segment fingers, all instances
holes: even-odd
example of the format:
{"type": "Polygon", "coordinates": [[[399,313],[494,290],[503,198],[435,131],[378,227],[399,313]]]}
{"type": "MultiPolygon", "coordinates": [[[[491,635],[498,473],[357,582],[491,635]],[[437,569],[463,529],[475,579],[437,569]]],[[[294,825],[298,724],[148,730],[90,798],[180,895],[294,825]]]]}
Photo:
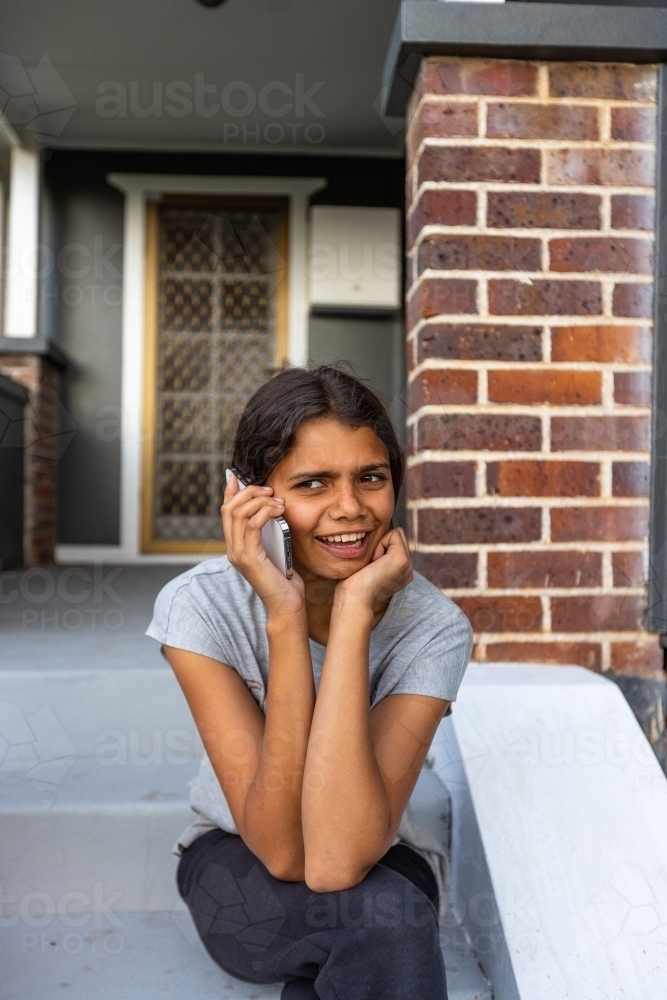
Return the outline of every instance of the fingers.
{"type": "Polygon", "coordinates": [[[371,560],[373,562],[385,555],[391,557],[393,562],[397,563],[407,583],[412,577],[412,563],[407,538],[403,529],[399,527],[392,529],[384,535],[378,544],[371,560]]]}
{"type": "Polygon", "coordinates": [[[271,497],[264,497],[255,498],[232,511],[230,515],[232,546],[235,552],[241,553],[248,549],[255,553],[261,544],[260,537],[261,528],[273,517],[284,512],[284,504],[271,497]]]}
{"type": "Polygon", "coordinates": [[[223,494],[224,502],[228,501],[240,491],[238,479],[236,475],[232,473],[223,494]]]}
{"type": "Polygon", "coordinates": [[[232,474],[224,492],[224,500],[225,504],[232,500],[234,497],[238,497],[242,495],[244,499],[251,496],[256,496],[261,493],[269,495],[273,492],[272,487],[264,486],[250,485],[242,490],[236,475],[232,474]]]}
{"type": "Polygon", "coordinates": [[[387,536],[379,541],[373,553],[372,557],[371,562],[374,562],[383,556],[387,551],[388,544],[387,541],[387,536]]]}
{"type": "Polygon", "coordinates": [[[259,533],[268,520],[284,512],[284,502],[273,497],[271,487],[250,486],[239,491],[237,478],[232,476],[225,492],[225,502],[221,509],[223,528],[230,561],[235,564],[241,557],[244,551],[250,547],[255,555],[261,544],[259,533]]]}
{"type": "Polygon", "coordinates": [[[406,535],[402,528],[398,527],[392,529],[384,535],[379,543],[384,545],[386,551],[393,549],[399,550],[404,549],[407,554],[409,551],[406,535]]]}

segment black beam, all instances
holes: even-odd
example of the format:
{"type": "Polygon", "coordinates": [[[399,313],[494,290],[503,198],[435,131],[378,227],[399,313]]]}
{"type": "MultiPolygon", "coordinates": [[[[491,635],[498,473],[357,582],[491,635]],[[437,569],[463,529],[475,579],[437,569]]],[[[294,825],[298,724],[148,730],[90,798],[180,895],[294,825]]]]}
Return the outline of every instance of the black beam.
{"type": "Polygon", "coordinates": [[[45,357],[57,367],[64,370],[67,366],[67,357],[59,346],[51,339],[43,336],[27,337],[6,337],[0,335],[0,355],[25,354],[31,354],[45,357]]]}
{"type": "Polygon", "coordinates": [[[403,0],[399,9],[383,71],[383,114],[402,117],[422,58],[432,55],[486,56],[525,59],[580,61],[619,61],[637,63],[667,62],[667,9],[655,7],[632,7],[560,3],[447,3],[436,0],[403,0]]]}

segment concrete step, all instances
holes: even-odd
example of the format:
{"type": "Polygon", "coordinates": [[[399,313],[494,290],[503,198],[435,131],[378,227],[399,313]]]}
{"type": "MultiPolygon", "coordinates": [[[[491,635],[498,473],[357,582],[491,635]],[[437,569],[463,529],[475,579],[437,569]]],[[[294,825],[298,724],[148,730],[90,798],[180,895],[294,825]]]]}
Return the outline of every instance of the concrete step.
{"type": "MultiPolygon", "coordinates": [[[[174,877],[176,858],[170,853],[175,840],[192,819],[185,786],[198,769],[201,746],[187,705],[170,670],[160,668],[133,670],[0,672],[0,862],[6,913],[19,912],[21,901],[34,893],[45,893],[57,908],[60,899],[74,892],[84,912],[113,897],[113,909],[126,912],[166,911],[178,906],[174,877]]],[[[419,820],[445,844],[448,838],[449,810],[447,792],[433,773],[423,772],[412,802],[419,820]]]]}
{"type": "MultiPolygon", "coordinates": [[[[146,1000],[155,996],[270,1000],[279,996],[279,988],[243,984],[222,973],[207,956],[175,887],[176,858],[171,853],[172,844],[191,819],[186,790],[187,781],[196,773],[202,748],[186,704],[171,672],[157,662],[155,667],[85,670],[0,670],[0,961],[3,972],[2,1000],[50,1000],[65,993],[72,1000],[146,1000]]],[[[442,941],[453,1000],[490,1000],[491,994],[464,932],[450,913],[442,926],[442,941]]],[[[450,838],[450,795],[433,771],[423,770],[411,802],[417,819],[447,846],[450,838]]]]}
{"type": "MultiPolygon", "coordinates": [[[[44,925],[27,926],[19,921],[0,932],[0,959],[3,1000],[55,1000],[58,996],[71,1000],[193,1000],[278,1000],[281,986],[248,984],[232,978],[215,965],[205,951],[187,912],[164,913],[115,913],[113,923],[106,918],[102,926],[95,926],[93,918],[78,927],[55,917],[44,925]]],[[[449,1000],[492,1000],[492,994],[461,928],[449,914],[442,924],[441,938],[447,974],[449,1000]]]]}

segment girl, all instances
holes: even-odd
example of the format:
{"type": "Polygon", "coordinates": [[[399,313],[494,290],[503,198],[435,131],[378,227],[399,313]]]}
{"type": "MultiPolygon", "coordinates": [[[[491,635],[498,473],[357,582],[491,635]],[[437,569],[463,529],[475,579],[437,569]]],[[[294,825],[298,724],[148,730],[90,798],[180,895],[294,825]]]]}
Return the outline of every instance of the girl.
{"type": "Polygon", "coordinates": [[[232,465],[250,486],[242,491],[232,476],[221,508],[227,556],[206,561],[170,582],[159,595],[148,634],[159,641],[186,697],[207,752],[189,793],[197,819],[179,839],[178,885],[208,952],[223,969],[247,982],[283,982],[282,1000],[446,1000],[445,973],[439,943],[437,907],[442,881],[442,848],[410,819],[406,807],[439,722],[456,694],[471,651],[471,630],[466,618],[441,592],[412,570],[405,534],[391,523],[405,462],[385,407],[371,390],[349,374],[331,367],[285,370],[261,387],[248,402],[238,426],[232,465]],[[291,533],[295,575],[288,580],[267,558],[260,541],[261,528],[275,515],[285,516],[291,533]]]}

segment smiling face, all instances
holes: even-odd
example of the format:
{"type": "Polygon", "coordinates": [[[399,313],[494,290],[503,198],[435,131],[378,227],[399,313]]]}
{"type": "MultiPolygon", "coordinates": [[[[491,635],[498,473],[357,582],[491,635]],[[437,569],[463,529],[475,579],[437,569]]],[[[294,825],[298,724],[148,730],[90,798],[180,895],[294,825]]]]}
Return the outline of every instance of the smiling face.
{"type": "Polygon", "coordinates": [[[285,518],[290,528],[295,568],[304,579],[312,574],[331,580],[346,579],[369,563],[379,541],[389,529],[395,503],[387,448],[370,427],[348,427],[333,418],[323,417],[304,422],[298,430],[295,444],[270,475],[267,482],[277,496],[285,501],[285,518]]]}

